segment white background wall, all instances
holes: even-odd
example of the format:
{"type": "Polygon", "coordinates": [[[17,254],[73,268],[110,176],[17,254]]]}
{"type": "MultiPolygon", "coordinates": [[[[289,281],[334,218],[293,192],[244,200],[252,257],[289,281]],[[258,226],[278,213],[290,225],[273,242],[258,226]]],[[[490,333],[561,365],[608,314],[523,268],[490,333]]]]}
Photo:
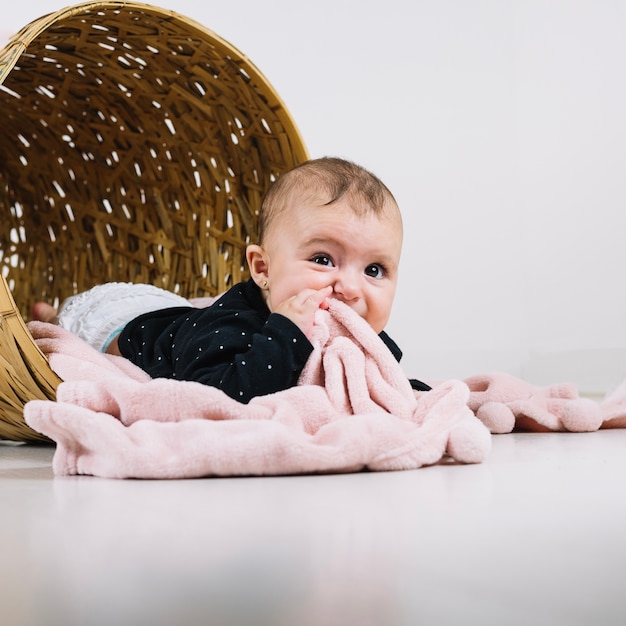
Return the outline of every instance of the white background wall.
{"type": "MultiPolygon", "coordinates": [[[[284,100],[313,156],[336,155],[355,160],[377,173],[392,189],[403,211],[406,233],[401,282],[389,331],[405,351],[405,371],[424,379],[459,378],[500,369],[540,385],[568,381],[576,382],[584,393],[604,393],[626,377],[626,287],[622,278],[626,264],[625,228],[626,182],[626,3],[619,0],[401,0],[231,1],[161,0],[153,3],[196,20],[237,46],[262,70],[284,100]]],[[[29,0],[4,7],[0,35],[6,36],[39,16],[65,7],[64,0],[29,0]]]]}

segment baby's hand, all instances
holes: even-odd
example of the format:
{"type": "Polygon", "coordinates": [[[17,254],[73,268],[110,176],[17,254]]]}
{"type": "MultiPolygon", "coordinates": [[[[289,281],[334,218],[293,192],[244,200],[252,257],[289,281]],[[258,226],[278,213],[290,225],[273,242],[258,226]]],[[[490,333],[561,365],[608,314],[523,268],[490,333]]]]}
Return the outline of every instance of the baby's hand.
{"type": "Polygon", "coordinates": [[[328,309],[328,304],[326,299],[332,292],[332,286],[328,286],[320,290],[306,289],[288,299],[277,306],[274,311],[286,317],[299,327],[306,336],[310,339],[313,326],[315,313],[319,308],[328,309]]]}

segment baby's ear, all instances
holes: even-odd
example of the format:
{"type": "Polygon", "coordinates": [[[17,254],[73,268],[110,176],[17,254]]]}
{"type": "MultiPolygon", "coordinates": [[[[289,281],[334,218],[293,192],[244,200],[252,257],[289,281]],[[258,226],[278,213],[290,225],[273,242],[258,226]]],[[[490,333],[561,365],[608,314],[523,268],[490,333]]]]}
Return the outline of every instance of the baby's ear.
{"type": "Polygon", "coordinates": [[[260,246],[256,244],[247,245],[246,252],[246,258],[250,271],[251,276],[257,285],[261,286],[263,283],[267,284],[268,276],[268,269],[267,256],[265,250],[260,246]]]}

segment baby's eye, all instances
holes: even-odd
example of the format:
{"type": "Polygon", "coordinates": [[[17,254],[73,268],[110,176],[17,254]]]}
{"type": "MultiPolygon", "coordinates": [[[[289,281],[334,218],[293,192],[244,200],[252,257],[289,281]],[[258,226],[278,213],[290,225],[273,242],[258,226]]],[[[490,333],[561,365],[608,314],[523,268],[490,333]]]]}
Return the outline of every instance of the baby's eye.
{"type": "Polygon", "coordinates": [[[327,255],[323,254],[317,254],[310,259],[314,263],[326,266],[333,266],[333,262],[331,258],[327,255]]]}
{"type": "Polygon", "coordinates": [[[379,264],[372,264],[367,266],[365,270],[365,274],[369,277],[374,278],[383,278],[385,275],[385,270],[383,266],[379,264]]]}

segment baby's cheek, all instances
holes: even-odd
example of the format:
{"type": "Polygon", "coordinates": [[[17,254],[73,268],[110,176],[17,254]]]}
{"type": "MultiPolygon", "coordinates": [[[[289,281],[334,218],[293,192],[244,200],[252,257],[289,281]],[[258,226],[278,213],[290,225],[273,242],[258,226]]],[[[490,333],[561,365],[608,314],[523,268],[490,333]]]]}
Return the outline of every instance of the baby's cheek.
{"type": "Polygon", "coordinates": [[[366,320],[375,331],[378,334],[383,331],[387,324],[388,320],[390,316],[390,311],[380,311],[370,312],[368,315],[364,316],[366,320]]]}

